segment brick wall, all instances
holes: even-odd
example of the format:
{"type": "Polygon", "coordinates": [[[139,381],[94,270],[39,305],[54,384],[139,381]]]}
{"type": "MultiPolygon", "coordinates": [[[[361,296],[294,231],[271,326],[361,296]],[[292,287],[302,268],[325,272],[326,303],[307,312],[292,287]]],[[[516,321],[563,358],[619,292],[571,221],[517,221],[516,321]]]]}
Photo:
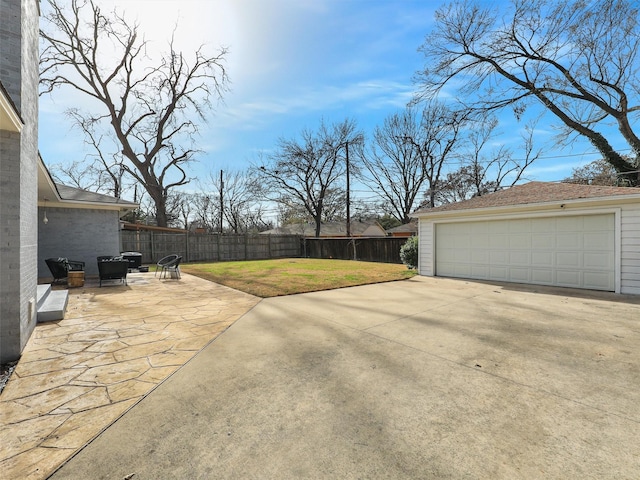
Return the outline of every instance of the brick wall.
{"type": "Polygon", "coordinates": [[[39,13],[37,0],[0,0],[0,79],[25,123],[20,133],[0,132],[0,313],[0,363],[18,358],[34,328],[36,320],[35,309],[30,308],[30,301],[35,300],[37,284],[37,170],[38,136],[38,41],[39,13]]]}
{"type": "Polygon", "coordinates": [[[44,260],[48,258],[64,257],[85,262],[85,271],[87,275],[98,275],[96,256],[104,255],[116,255],[120,253],[119,216],[117,211],[89,209],[47,208],[47,216],[49,220],[46,226],[43,222],[44,209],[40,207],[38,213],[39,234],[38,249],[38,278],[50,278],[51,274],[44,260]]]}

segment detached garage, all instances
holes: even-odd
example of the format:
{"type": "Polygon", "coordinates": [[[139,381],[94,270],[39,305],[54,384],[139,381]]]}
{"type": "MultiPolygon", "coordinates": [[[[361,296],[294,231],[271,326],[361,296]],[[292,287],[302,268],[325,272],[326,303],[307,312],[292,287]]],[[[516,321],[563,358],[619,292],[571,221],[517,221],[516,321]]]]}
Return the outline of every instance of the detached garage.
{"type": "Polygon", "coordinates": [[[612,291],[629,294],[640,294],[640,188],[607,187],[557,183],[532,182],[469,200],[418,211],[420,244],[419,271],[422,275],[464,278],[612,291]]]}

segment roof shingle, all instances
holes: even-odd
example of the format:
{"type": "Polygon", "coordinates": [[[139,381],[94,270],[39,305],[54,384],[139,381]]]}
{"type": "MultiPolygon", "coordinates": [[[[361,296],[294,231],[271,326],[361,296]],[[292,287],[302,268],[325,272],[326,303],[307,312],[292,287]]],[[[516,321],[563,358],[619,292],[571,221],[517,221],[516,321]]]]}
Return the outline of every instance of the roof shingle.
{"type": "Polygon", "coordinates": [[[526,184],[516,186],[460,202],[452,203],[429,209],[419,209],[415,213],[420,214],[449,211],[466,210],[553,202],[630,195],[640,195],[640,188],[585,185],[566,183],[538,182],[531,182],[526,184]]]}
{"type": "Polygon", "coordinates": [[[450,203],[433,208],[418,209],[415,213],[443,212],[457,210],[470,210],[480,208],[505,207],[510,206],[584,199],[590,198],[613,197],[625,195],[640,195],[640,188],[628,187],[611,187],[596,185],[581,185],[573,183],[530,182],[523,185],[519,185],[492,193],[460,202],[450,203]]]}

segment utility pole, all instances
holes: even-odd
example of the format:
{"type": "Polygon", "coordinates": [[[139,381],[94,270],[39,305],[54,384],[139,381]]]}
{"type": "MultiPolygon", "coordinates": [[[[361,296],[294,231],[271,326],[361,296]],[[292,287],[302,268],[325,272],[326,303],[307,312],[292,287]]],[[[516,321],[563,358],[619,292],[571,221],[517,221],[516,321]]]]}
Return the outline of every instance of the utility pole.
{"type": "Polygon", "coordinates": [[[221,236],[223,232],[223,216],[224,210],[223,191],[224,187],[223,174],[223,170],[221,170],[220,173],[220,190],[219,194],[220,200],[220,211],[219,232],[221,236]]]}
{"type": "Polygon", "coordinates": [[[349,239],[353,249],[353,260],[357,260],[356,245],[355,239],[352,237],[351,230],[350,200],[350,173],[349,150],[349,141],[345,141],[346,163],[346,228],[346,234],[349,239]]]}
{"type": "Polygon", "coordinates": [[[349,151],[349,142],[347,141],[345,142],[346,158],[346,218],[346,233],[347,237],[351,237],[351,232],[350,209],[350,174],[349,151]]]}

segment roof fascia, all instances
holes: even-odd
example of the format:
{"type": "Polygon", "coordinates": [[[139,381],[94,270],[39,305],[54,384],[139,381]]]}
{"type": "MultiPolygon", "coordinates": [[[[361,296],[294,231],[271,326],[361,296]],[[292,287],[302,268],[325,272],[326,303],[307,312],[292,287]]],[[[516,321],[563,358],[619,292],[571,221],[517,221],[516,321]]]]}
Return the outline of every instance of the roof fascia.
{"type": "Polygon", "coordinates": [[[20,133],[24,125],[24,123],[17,111],[13,103],[1,83],[0,84],[0,129],[20,133]]]}
{"type": "Polygon", "coordinates": [[[528,204],[521,204],[493,207],[464,209],[435,212],[425,212],[415,213],[410,216],[413,218],[425,219],[428,218],[461,217],[495,215],[503,213],[538,211],[546,211],[558,209],[582,208],[596,206],[607,206],[625,204],[640,203],[640,193],[629,195],[620,195],[604,197],[597,197],[536,203],[528,204]]]}

